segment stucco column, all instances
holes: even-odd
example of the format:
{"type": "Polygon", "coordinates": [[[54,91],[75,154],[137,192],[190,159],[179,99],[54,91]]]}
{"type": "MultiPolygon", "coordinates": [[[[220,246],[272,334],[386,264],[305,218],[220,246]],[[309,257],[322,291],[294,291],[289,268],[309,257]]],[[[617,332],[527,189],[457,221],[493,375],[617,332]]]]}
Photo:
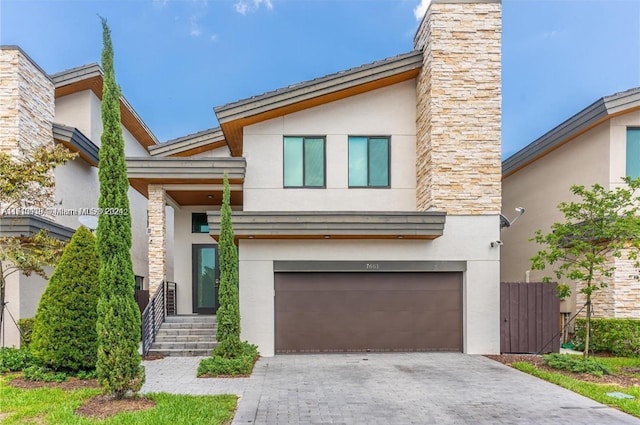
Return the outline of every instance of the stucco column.
{"type": "Polygon", "coordinates": [[[148,185],[148,212],[149,228],[148,232],[149,250],[149,285],[150,297],[154,294],[166,278],[166,234],[165,191],[162,185],[152,185],[148,185]]]}

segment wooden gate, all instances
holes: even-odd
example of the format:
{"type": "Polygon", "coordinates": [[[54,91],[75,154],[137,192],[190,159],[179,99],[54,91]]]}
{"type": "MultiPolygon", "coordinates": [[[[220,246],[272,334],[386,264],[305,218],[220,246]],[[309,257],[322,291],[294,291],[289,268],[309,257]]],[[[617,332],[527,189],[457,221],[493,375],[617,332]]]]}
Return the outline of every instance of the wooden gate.
{"type": "Polygon", "coordinates": [[[500,290],[501,338],[501,353],[539,353],[558,352],[560,347],[560,300],[556,294],[556,284],[539,282],[527,283],[501,282],[500,290]]]}

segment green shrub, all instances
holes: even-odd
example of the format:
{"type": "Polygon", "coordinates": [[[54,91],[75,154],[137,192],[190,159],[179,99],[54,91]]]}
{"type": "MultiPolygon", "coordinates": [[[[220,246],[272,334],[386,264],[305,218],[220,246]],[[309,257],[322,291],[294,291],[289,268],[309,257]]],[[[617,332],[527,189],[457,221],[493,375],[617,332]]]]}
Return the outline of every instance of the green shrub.
{"type": "Polygon", "coordinates": [[[99,262],[95,239],[92,233],[84,227],[79,227],[63,252],[62,256],[51,277],[48,285],[40,301],[35,320],[30,348],[43,365],[55,370],[67,370],[72,371],[94,369],[96,364],[97,346],[96,322],[97,318],[97,302],[99,294],[98,277],[99,262]]]}
{"type": "Polygon", "coordinates": [[[33,365],[28,367],[23,370],[23,375],[24,379],[32,381],[53,382],[62,382],[67,380],[67,374],[63,372],[56,372],[44,366],[38,365],[33,365]]]}
{"type": "Polygon", "coordinates": [[[553,368],[558,369],[565,370],[576,373],[587,373],[596,376],[600,376],[611,373],[607,366],[592,357],[586,358],[570,355],[554,353],[543,356],[543,363],[553,368]]]}
{"type": "Polygon", "coordinates": [[[36,359],[26,347],[18,348],[0,348],[0,373],[3,373],[17,371],[21,371],[24,369],[37,363],[36,359]]]}
{"type": "MultiPolygon", "coordinates": [[[[640,320],[628,319],[605,319],[600,318],[591,320],[591,331],[590,350],[597,352],[609,352],[617,356],[626,357],[636,357],[640,356],[640,320]]],[[[577,350],[584,350],[586,319],[576,319],[574,342],[577,350]]]]}
{"type": "Polygon", "coordinates": [[[35,318],[24,318],[18,320],[18,325],[21,332],[21,337],[20,339],[22,347],[29,347],[30,343],[31,343],[33,327],[35,322],[35,318]]]}
{"type": "Polygon", "coordinates": [[[241,354],[233,358],[229,358],[219,354],[214,350],[214,356],[202,360],[199,365],[197,374],[198,376],[207,375],[217,376],[222,375],[247,375],[251,374],[254,365],[259,355],[256,346],[243,341],[241,344],[241,354]]]}

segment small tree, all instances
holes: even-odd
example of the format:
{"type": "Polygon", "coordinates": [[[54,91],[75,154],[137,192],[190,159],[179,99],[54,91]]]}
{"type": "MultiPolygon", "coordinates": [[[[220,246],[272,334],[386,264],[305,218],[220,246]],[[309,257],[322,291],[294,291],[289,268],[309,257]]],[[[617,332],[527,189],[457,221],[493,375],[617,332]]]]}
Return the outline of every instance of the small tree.
{"type": "Polygon", "coordinates": [[[237,250],[234,240],[234,233],[231,219],[230,190],[227,174],[224,174],[224,186],[219,239],[220,273],[219,298],[220,306],[217,312],[217,336],[218,344],[215,350],[215,354],[226,358],[233,358],[241,355],[242,349],[240,338],[240,320],[238,286],[238,261],[237,250]]]}
{"type": "MultiPolygon", "coordinates": [[[[640,200],[636,193],[640,186],[640,179],[623,178],[627,186],[608,190],[598,184],[593,185],[590,191],[583,186],[575,185],[571,187],[571,193],[579,198],[575,201],[559,203],[558,208],[564,215],[565,221],[552,224],[550,233],[544,234],[539,229],[531,240],[546,246],[531,259],[533,270],[543,270],[548,266],[553,266],[556,279],[566,278],[576,281],[580,284],[580,292],[586,296],[586,331],[584,357],[588,357],[589,350],[590,326],[592,311],[592,297],[596,291],[607,286],[607,280],[613,276],[615,269],[613,260],[624,256],[638,265],[637,261],[640,250],[640,222],[637,216],[640,200]]],[[[562,284],[563,292],[561,296],[569,295],[568,286],[562,284]]]]}
{"type": "Polygon", "coordinates": [[[94,235],[86,228],[81,226],[76,231],[63,253],[52,275],[38,307],[30,347],[35,356],[44,364],[56,370],[93,370],[96,364],[97,342],[96,324],[97,316],[96,306],[99,293],[97,279],[99,264],[94,235]]]}
{"type": "Polygon", "coordinates": [[[102,116],[103,130],[101,141],[99,175],[100,187],[99,208],[110,213],[98,216],[97,243],[100,260],[99,280],[100,288],[97,329],[98,339],[97,372],[101,386],[119,400],[130,391],[138,392],[144,381],[144,373],[138,348],[141,337],[141,321],[139,309],[134,299],[135,282],[130,251],[132,242],[131,221],[128,196],[129,186],[124,151],[124,140],[121,127],[120,102],[120,90],[116,83],[113,62],[113,51],[110,33],[106,20],[102,18],[103,38],[102,65],[104,74],[103,79],[102,116]]]}
{"type": "MultiPolygon", "coordinates": [[[[12,209],[26,207],[44,209],[53,205],[54,201],[51,192],[54,186],[52,170],[75,156],[63,146],[50,144],[37,147],[31,152],[21,152],[20,159],[0,151],[0,213],[12,215],[12,209]]],[[[48,235],[47,231],[43,230],[31,236],[10,237],[4,236],[0,230],[0,310],[4,306],[7,280],[10,275],[21,272],[27,276],[34,274],[46,278],[45,267],[54,265],[62,252],[63,242],[48,235]]],[[[2,326],[3,315],[0,313],[0,330],[2,326]]]]}

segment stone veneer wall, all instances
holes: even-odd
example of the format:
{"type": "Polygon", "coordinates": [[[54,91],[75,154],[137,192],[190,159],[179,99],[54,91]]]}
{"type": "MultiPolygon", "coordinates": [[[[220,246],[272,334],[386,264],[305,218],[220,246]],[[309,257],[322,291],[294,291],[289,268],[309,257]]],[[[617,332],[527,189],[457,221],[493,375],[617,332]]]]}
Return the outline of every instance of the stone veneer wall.
{"type": "Polygon", "coordinates": [[[423,49],[424,61],[417,83],[418,102],[417,108],[417,210],[443,210],[450,214],[499,214],[501,210],[501,5],[499,0],[433,0],[414,39],[415,49],[423,49]]]}
{"type": "MultiPolygon", "coordinates": [[[[594,317],[617,318],[627,318],[640,319],[640,280],[638,280],[639,270],[634,264],[636,261],[627,259],[627,253],[623,252],[622,258],[610,260],[615,262],[615,268],[614,276],[608,280],[608,286],[595,292],[593,299],[594,317]]],[[[579,309],[585,304],[585,296],[580,293],[576,294],[577,309],[579,309]]]]}
{"type": "Polygon", "coordinates": [[[53,142],[52,127],[54,116],[55,99],[54,94],[54,85],[50,78],[19,49],[12,47],[3,47],[0,51],[0,150],[14,155],[27,154],[36,146],[53,142]]]}
{"type": "Polygon", "coordinates": [[[154,185],[152,184],[148,186],[148,209],[149,231],[149,289],[151,297],[155,293],[165,279],[167,267],[166,262],[166,217],[165,206],[166,200],[165,195],[165,191],[162,185],[154,185]]]}

